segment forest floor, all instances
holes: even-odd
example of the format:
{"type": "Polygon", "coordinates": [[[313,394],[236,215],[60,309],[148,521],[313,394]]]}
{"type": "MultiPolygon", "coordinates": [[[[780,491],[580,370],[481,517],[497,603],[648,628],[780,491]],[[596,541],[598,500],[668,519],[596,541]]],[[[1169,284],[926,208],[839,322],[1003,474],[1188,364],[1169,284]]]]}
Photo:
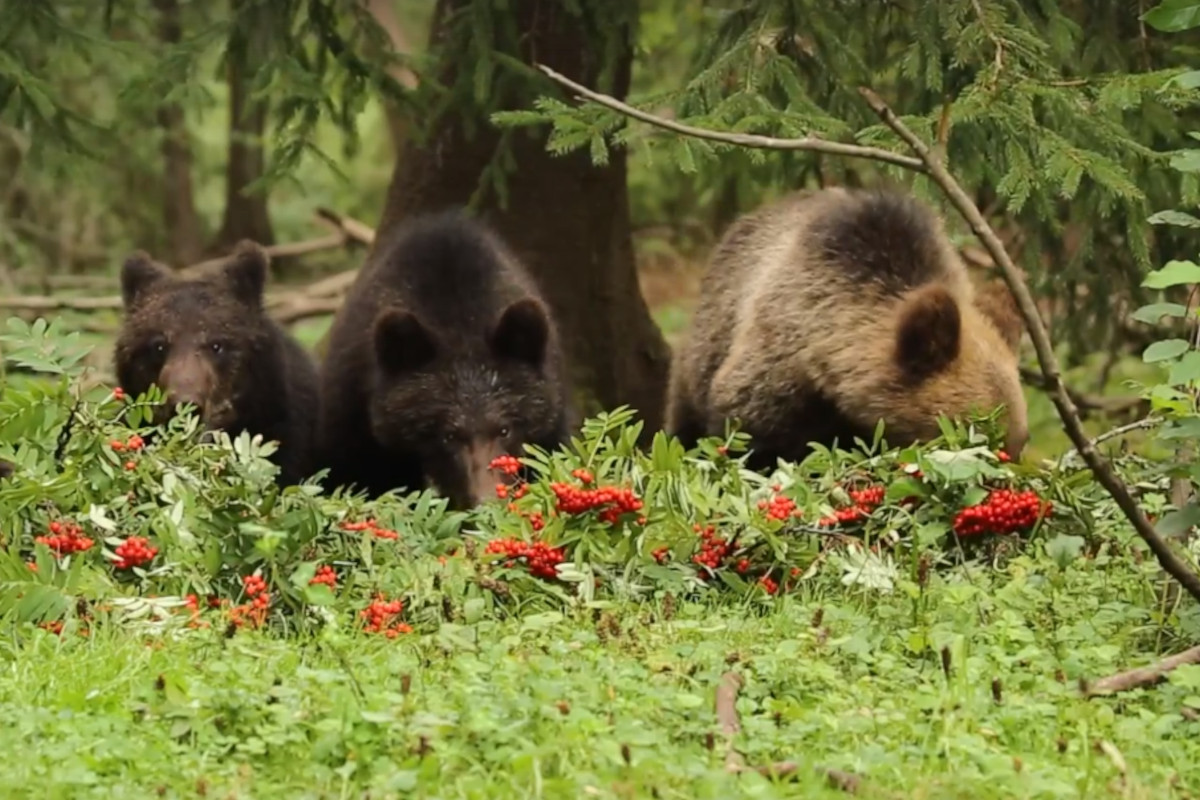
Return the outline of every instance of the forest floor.
{"type": "Polygon", "coordinates": [[[5,797],[428,798],[628,798],[843,797],[847,781],[858,780],[858,796],[922,798],[1186,798],[1200,790],[1200,666],[1182,667],[1165,684],[1106,698],[1085,699],[1077,682],[1143,663],[1156,648],[1173,646],[1144,566],[1119,558],[1076,561],[1064,570],[1045,552],[996,570],[956,569],[931,580],[925,592],[880,591],[854,585],[732,605],[671,602],[445,625],[435,634],[384,639],[329,629],[316,640],[283,640],[246,630],[229,639],[219,627],[158,636],[100,627],[89,638],[43,633],[19,646],[7,638],[0,687],[0,765],[5,797]],[[744,680],[735,708],[741,722],[729,752],[715,708],[717,688],[728,671],[744,680]],[[792,761],[791,781],[729,771],[728,759],[754,767],[792,761]]]}

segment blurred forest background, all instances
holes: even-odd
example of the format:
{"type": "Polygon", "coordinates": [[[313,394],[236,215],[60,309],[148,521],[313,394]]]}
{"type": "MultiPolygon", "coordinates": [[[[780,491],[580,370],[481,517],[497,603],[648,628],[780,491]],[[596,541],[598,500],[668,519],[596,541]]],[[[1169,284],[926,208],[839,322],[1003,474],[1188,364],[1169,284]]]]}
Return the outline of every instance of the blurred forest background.
{"type": "MultiPolygon", "coordinates": [[[[109,0],[105,2],[0,0],[0,302],[9,316],[55,315],[101,344],[119,325],[116,269],[137,247],[178,268],[218,258],[243,236],[275,248],[272,310],[317,351],[333,310],[373,236],[411,213],[463,202],[488,215],[532,266],[563,319],[581,391],[594,408],[630,402],[658,426],[669,345],[686,325],[706,253],[732,218],[782,191],[809,186],[900,181],[941,207],[936,191],[893,168],[810,153],[741,150],[670,137],[574,101],[530,65],[540,63],[644,109],[705,127],[898,146],[855,91],[868,83],[918,132],[944,149],[952,170],[996,226],[1036,293],[1089,429],[1100,431],[1139,414],[1146,404],[1126,382],[1149,374],[1140,352],[1164,333],[1131,312],[1150,299],[1141,276],[1168,260],[1193,256],[1195,226],[1175,210],[1197,205],[1200,158],[1188,147],[1196,124],[1196,83],[1180,73],[1198,58],[1196,33],[1159,33],[1140,21],[1148,5],[1137,0],[749,0],[109,0]]],[[[1027,353],[1034,454],[1050,455],[1067,444],[1027,353]]],[[[980,278],[992,278],[988,257],[949,213],[965,258],[980,278]]],[[[105,345],[94,354],[102,371],[109,354],[105,345]]]]}

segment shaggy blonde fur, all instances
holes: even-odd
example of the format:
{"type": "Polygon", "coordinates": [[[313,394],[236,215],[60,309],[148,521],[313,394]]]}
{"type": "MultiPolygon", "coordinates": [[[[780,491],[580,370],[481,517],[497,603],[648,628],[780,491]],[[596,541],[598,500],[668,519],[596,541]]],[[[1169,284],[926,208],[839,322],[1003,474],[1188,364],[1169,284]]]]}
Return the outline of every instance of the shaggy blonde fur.
{"type": "Polygon", "coordinates": [[[869,438],[879,419],[885,420],[885,438],[894,445],[939,436],[936,418],[1006,405],[1010,449],[1019,453],[1027,437],[1026,407],[1016,364],[1021,325],[998,295],[977,296],[965,269],[933,212],[906,194],[830,189],[796,193],[741,217],[725,234],[711,258],[693,325],[672,366],[666,428],[689,443],[704,435],[722,435],[726,419],[740,420],[756,451],[768,457],[801,458],[812,441],[850,446],[855,435],[869,438]]]}

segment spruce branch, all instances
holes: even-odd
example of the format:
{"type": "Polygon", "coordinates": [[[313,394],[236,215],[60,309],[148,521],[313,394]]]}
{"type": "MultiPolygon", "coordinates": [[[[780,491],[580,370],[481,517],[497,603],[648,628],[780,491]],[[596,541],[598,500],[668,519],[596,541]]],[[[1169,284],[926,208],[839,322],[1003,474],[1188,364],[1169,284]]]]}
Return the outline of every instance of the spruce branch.
{"type": "Polygon", "coordinates": [[[638,109],[612,97],[589,89],[542,64],[537,64],[538,69],[552,80],[584,99],[628,117],[668,131],[695,138],[737,146],[784,151],[808,151],[871,160],[890,164],[918,172],[925,172],[925,165],[918,159],[879,148],[835,142],[809,135],[798,139],[786,139],[753,134],[717,131],[693,126],[667,119],[638,109]]]}
{"type": "Polygon", "coordinates": [[[939,187],[966,222],[997,265],[1018,307],[1035,348],[1047,391],[1059,414],[1069,438],[1098,481],[1112,497],[1166,572],[1176,579],[1194,598],[1200,601],[1200,577],[1179,558],[1144,515],[1125,484],[1102,458],[1083,430],[1078,411],[1061,377],[1058,362],[1032,296],[996,234],[971,199],[935,153],[899,119],[881,97],[868,87],[860,87],[859,92],[884,123],[896,133],[924,163],[926,173],[939,187]]]}

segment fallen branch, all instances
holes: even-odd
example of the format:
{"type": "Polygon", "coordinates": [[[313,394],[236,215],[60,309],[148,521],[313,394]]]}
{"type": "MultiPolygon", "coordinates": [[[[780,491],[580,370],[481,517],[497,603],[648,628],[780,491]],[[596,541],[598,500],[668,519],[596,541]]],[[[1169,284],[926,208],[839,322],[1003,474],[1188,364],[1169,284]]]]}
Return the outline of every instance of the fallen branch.
{"type": "Polygon", "coordinates": [[[360,244],[369,245],[373,244],[376,236],[374,229],[361,222],[324,207],[318,207],[315,211],[317,218],[340,232],[348,238],[360,244]]]}
{"type": "Polygon", "coordinates": [[[1091,697],[1111,694],[1154,685],[1161,681],[1170,672],[1181,666],[1192,664],[1200,664],[1200,645],[1162,660],[1149,666],[1120,673],[1107,677],[1081,687],[1085,696],[1091,697]]]}
{"type": "MultiPolygon", "coordinates": [[[[783,761],[757,767],[746,766],[743,756],[734,748],[734,739],[741,730],[740,720],[736,707],[738,694],[743,684],[741,675],[731,671],[722,674],[716,691],[715,711],[726,748],[725,764],[727,771],[735,774],[749,771],[756,772],[766,777],[787,778],[795,776],[801,767],[794,761],[783,761]]],[[[839,770],[818,767],[818,771],[825,775],[830,785],[848,793],[857,793],[861,785],[861,778],[854,774],[839,770]]]]}
{"type": "MultiPolygon", "coordinates": [[[[267,294],[265,305],[275,318],[284,323],[335,312],[340,304],[340,299],[357,278],[358,270],[354,269],[327,276],[299,290],[267,294]]],[[[349,243],[370,246],[375,238],[375,230],[363,223],[325,208],[319,208],[314,212],[321,222],[334,228],[336,234],[306,241],[273,245],[263,248],[272,257],[298,256],[345,246],[349,243]]],[[[19,312],[120,310],[123,305],[119,295],[84,297],[69,297],[26,295],[0,297],[0,308],[19,312]]],[[[228,257],[221,257],[180,268],[179,274],[193,277],[215,269],[226,262],[228,257]]],[[[104,279],[111,286],[113,279],[104,279]]]]}
{"type": "Polygon", "coordinates": [[[754,134],[720,132],[696,127],[666,119],[638,109],[612,97],[592,90],[571,80],[545,65],[539,64],[538,68],[550,78],[579,96],[623,115],[685,136],[732,145],[783,151],[810,151],[865,159],[887,163],[918,172],[925,172],[925,167],[920,159],[912,158],[879,148],[834,142],[812,136],[796,139],[784,139],[754,134]]]}

